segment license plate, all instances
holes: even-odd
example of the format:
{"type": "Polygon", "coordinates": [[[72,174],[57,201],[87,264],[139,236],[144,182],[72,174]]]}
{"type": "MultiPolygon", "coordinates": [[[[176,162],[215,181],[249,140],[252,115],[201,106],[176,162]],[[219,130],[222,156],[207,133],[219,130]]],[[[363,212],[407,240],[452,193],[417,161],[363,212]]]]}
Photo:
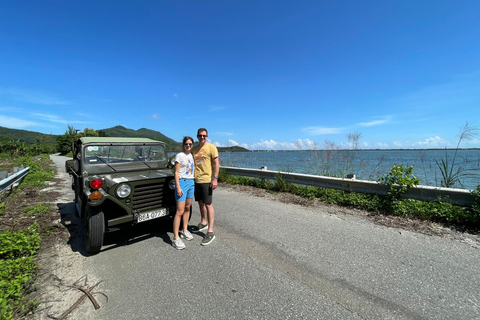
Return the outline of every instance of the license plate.
{"type": "Polygon", "coordinates": [[[152,211],[153,212],[142,213],[138,215],[138,219],[137,222],[142,222],[158,218],[164,216],[166,216],[168,213],[166,208],[163,208],[163,209],[152,211]]]}

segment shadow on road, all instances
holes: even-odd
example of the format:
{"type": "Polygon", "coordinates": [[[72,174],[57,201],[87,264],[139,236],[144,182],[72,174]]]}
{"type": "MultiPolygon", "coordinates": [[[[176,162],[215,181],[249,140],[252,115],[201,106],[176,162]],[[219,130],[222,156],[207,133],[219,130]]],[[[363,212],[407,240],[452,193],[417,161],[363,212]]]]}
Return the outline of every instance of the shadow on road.
{"type": "MultiPolygon", "coordinates": [[[[119,247],[126,246],[143,241],[150,238],[156,237],[160,238],[166,243],[171,245],[171,237],[167,234],[173,232],[172,228],[173,222],[172,217],[166,217],[130,226],[126,226],[120,229],[116,229],[105,233],[104,243],[101,252],[115,249],[119,247]]],[[[61,218],[61,223],[68,231],[70,235],[68,243],[73,251],[81,254],[86,257],[91,256],[86,250],[84,239],[85,232],[82,221],[75,213],[75,206],[73,201],[66,203],[57,203],[61,218]]]]}

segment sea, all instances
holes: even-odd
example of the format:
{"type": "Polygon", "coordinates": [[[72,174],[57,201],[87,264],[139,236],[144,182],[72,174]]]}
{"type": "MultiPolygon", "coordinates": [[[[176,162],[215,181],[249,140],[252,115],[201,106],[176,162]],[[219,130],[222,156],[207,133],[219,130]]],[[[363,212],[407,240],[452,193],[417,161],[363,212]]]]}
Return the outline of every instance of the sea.
{"type": "Polygon", "coordinates": [[[443,176],[440,167],[444,166],[454,174],[459,172],[459,182],[453,187],[463,189],[475,190],[480,183],[480,149],[461,149],[457,150],[449,149],[433,150],[324,150],[302,151],[263,151],[241,152],[220,152],[219,157],[221,166],[258,169],[264,167],[269,170],[286,172],[343,177],[349,174],[354,174],[356,179],[376,181],[390,171],[390,168],[394,165],[414,166],[413,174],[421,180],[421,185],[434,186],[440,187],[443,176]]]}

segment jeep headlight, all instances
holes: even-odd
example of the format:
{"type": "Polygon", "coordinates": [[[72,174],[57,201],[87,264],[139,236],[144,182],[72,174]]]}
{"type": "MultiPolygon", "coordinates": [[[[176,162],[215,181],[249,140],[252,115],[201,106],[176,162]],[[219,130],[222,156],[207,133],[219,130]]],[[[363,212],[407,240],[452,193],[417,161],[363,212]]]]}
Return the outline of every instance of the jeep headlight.
{"type": "Polygon", "coordinates": [[[124,198],[128,197],[131,193],[131,186],[127,184],[121,184],[116,190],[116,195],[120,198],[124,198]]]}
{"type": "Polygon", "coordinates": [[[175,180],[174,179],[170,180],[170,181],[168,185],[170,189],[174,190],[176,185],[175,184],[175,180]]]}

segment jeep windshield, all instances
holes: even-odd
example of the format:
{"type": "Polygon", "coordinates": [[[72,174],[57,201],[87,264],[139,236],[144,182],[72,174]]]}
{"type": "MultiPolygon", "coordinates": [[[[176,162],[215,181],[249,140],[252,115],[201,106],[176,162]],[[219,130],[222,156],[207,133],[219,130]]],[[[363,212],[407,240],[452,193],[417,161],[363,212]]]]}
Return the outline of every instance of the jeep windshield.
{"type": "Polygon", "coordinates": [[[163,161],[167,160],[167,155],[163,145],[88,145],[84,150],[84,158],[86,163],[91,164],[110,164],[125,163],[146,162],[163,161]]]}

